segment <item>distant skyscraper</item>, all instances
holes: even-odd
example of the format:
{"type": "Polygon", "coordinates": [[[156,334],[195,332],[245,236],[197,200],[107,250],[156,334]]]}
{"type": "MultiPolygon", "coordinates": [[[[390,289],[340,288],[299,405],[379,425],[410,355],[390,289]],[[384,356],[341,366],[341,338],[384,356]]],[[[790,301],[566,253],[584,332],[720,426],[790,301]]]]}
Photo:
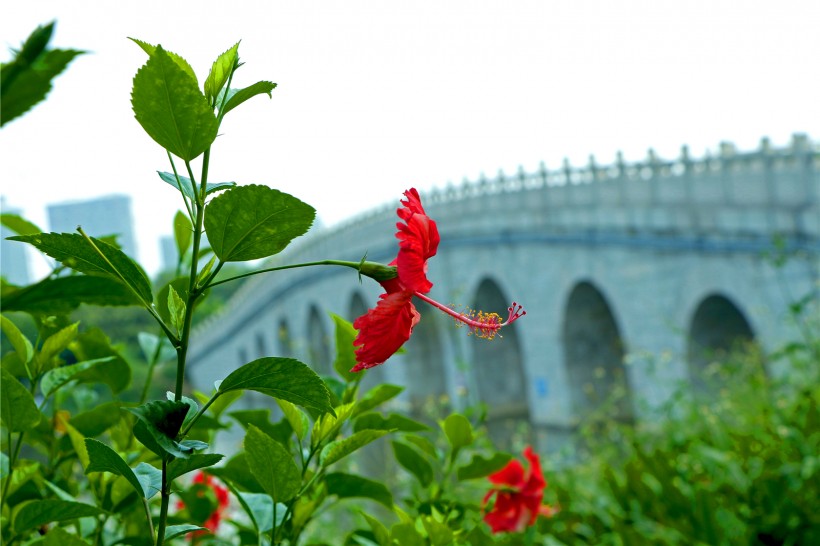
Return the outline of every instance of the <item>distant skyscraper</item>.
{"type": "MultiPolygon", "coordinates": [[[[2,226],[0,229],[0,274],[9,282],[16,285],[24,285],[30,283],[30,276],[28,260],[28,255],[26,250],[27,244],[13,241],[7,241],[6,238],[17,234],[2,226]]],[[[20,214],[20,210],[7,207],[4,198],[0,198],[0,208],[3,213],[20,214]]]]}
{"type": "Polygon", "coordinates": [[[162,236],[159,241],[160,245],[161,265],[161,270],[164,271],[174,270],[176,267],[178,259],[178,250],[173,236],[162,236]]]}
{"type": "Polygon", "coordinates": [[[122,195],[112,195],[93,199],[48,205],[47,210],[50,230],[54,232],[75,233],[78,225],[89,235],[96,237],[115,235],[123,251],[132,258],[137,259],[137,249],[134,231],[130,197],[122,195]]]}

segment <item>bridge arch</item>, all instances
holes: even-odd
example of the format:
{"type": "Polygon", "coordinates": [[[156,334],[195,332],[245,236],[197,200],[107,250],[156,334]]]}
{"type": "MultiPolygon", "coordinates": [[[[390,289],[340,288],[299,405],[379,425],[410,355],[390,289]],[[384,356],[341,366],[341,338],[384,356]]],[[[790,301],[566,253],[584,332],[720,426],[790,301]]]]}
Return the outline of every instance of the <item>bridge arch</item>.
{"type": "MultiPolygon", "coordinates": [[[[503,329],[503,339],[490,341],[476,340],[470,362],[473,368],[480,399],[487,404],[487,426],[490,437],[499,445],[510,447],[513,441],[518,440],[530,441],[530,430],[521,430],[521,424],[531,423],[528,396],[528,381],[525,369],[523,353],[516,323],[503,329]]],[[[473,308],[488,311],[504,311],[510,303],[497,282],[491,278],[486,277],[478,283],[473,300],[473,308]]]]}
{"type": "Polygon", "coordinates": [[[568,377],[572,403],[575,416],[580,419],[586,418],[609,402],[615,407],[608,414],[623,420],[633,419],[632,397],[624,361],[625,352],[622,337],[612,309],[602,291],[591,282],[585,280],[575,284],[566,301],[562,331],[562,341],[564,352],[564,362],[568,377]]]}
{"type": "Polygon", "coordinates": [[[448,386],[441,329],[441,318],[436,311],[425,304],[421,303],[425,308],[420,308],[421,318],[415,327],[411,337],[405,344],[406,353],[404,358],[407,371],[407,392],[412,413],[418,417],[441,414],[440,409],[441,397],[448,393],[448,386]]]}
{"type": "Polygon", "coordinates": [[[722,363],[732,352],[748,350],[756,340],[755,334],[748,320],[737,304],[727,296],[720,293],[712,293],[700,300],[689,321],[689,332],[687,340],[687,362],[690,379],[696,391],[708,389],[708,377],[715,369],[710,366],[714,363],[722,363]]]}
{"type": "Polygon", "coordinates": [[[318,306],[314,304],[310,308],[308,316],[307,327],[308,363],[318,375],[329,375],[332,368],[332,364],[330,342],[327,329],[318,306]]]}
{"type": "Polygon", "coordinates": [[[283,318],[281,318],[277,326],[277,331],[276,333],[278,356],[293,358],[294,355],[293,340],[287,320],[283,318]]]}

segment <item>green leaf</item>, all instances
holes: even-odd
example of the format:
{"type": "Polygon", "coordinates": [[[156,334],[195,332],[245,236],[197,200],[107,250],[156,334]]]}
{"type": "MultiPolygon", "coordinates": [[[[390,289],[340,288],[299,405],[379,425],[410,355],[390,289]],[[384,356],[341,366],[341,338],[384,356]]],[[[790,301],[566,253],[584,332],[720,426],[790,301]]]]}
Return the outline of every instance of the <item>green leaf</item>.
{"type": "Polygon", "coordinates": [[[104,363],[114,360],[114,357],[108,357],[80,362],[73,364],[52,369],[43,374],[40,385],[41,391],[44,397],[48,398],[52,394],[70,382],[78,378],[77,376],[83,372],[104,363]]]}
{"type": "Polygon", "coordinates": [[[219,478],[228,484],[235,484],[239,486],[244,490],[257,493],[263,493],[264,490],[252,474],[249,467],[247,454],[243,451],[240,451],[222,466],[209,469],[208,473],[213,475],[219,478]]]}
{"type": "Polygon", "coordinates": [[[34,373],[38,375],[43,372],[52,369],[56,364],[56,357],[67,348],[77,335],[79,323],[73,323],[46,338],[39,351],[35,356],[34,369],[34,373]]]}
{"type": "MultiPolygon", "coordinates": [[[[172,186],[183,192],[184,195],[193,201],[197,201],[198,188],[194,188],[194,185],[190,179],[184,176],[178,175],[179,183],[177,177],[172,173],[157,171],[161,179],[172,186]]],[[[237,182],[228,182],[206,183],[206,196],[214,192],[235,187],[237,182]]]]}
{"type": "Polygon", "coordinates": [[[159,469],[145,462],[141,462],[133,470],[142,487],[142,490],[146,499],[149,499],[161,491],[162,483],[162,471],[159,469]]]}
{"type": "Polygon", "coordinates": [[[16,214],[8,213],[0,213],[0,224],[6,227],[10,230],[19,235],[27,235],[39,233],[44,231],[34,224],[16,214]]]}
{"type": "Polygon", "coordinates": [[[189,405],[183,402],[165,401],[153,401],[134,408],[125,408],[138,418],[145,426],[147,432],[159,448],[165,453],[176,458],[188,458],[193,450],[176,441],[182,424],[189,409],[189,405]]]}
{"type": "MultiPolygon", "coordinates": [[[[0,315],[0,328],[11,344],[19,358],[21,363],[25,366],[30,362],[34,354],[34,350],[31,343],[22,333],[12,321],[3,315],[0,315]]],[[[3,306],[5,310],[8,310],[5,296],[3,299],[3,306]]]]}
{"type": "Polygon", "coordinates": [[[477,454],[473,456],[470,462],[458,468],[457,473],[458,480],[466,480],[479,478],[483,478],[502,469],[512,458],[510,455],[503,453],[494,453],[491,457],[487,458],[477,454]]]}
{"type": "Polygon", "coordinates": [[[82,503],[51,499],[45,500],[34,500],[21,507],[14,518],[14,530],[19,534],[26,530],[39,527],[47,523],[68,521],[84,517],[95,516],[106,513],[95,506],[82,503]]]}
{"type": "Polygon", "coordinates": [[[376,412],[363,414],[356,418],[354,425],[354,431],[370,429],[379,430],[395,430],[403,432],[416,432],[429,430],[428,426],[422,423],[400,414],[390,414],[387,418],[376,412]]]}
{"type": "MultiPolygon", "coordinates": [[[[181,401],[189,406],[189,409],[182,424],[182,429],[188,426],[188,425],[196,416],[199,410],[199,407],[196,401],[191,398],[185,396],[181,396],[181,401]]],[[[166,400],[172,401],[175,400],[175,394],[171,391],[166,391],[166,400]]]]}
{"type": "Polygon", "coordinates": [[[160,337],[154,334],[146,332],[138,332],[138,342],[144,357],[147,362],[151,362],[157,354],[158,344],[163,344],[159,349],[159,355],[156,359],[157,362],[164,362],[176,358],[176,351],[165,336],[160,337]]]}
{"type": "Polygon", "coordinates": [[[70,424],[86,437],[97,437],[120,421],[122,418],[119,402],[109,402],[95,407],[89,410],[73,416],[69,419],[70,424]]]}
{"type": "Polygon", "coordinates": [[[403,546],[426,546],[427,542],[423,536],[416,529],[414,522],[407,522],[403,523],[398,523],[393,525],[390,530],[390,538],[393,542],[393,544],[399,544],[403,546]]]}
{"type": "Polygon", "coordinates": [[[368,411],[377,407],[383,403],[393,398],[402,392],[404,388],[396,385],[388,384],[381,384],[367,392],[357,404],[353,413],[354,416],[368,411]]]}
{"type": "Polygon", "coordinates": [[[118,280],[108,277],[101,277],[82,275],[72,275],[63,277],[47,278],[37,283],[3,295],[3,310],[8,311],[18,311],[51,315],[67,315],[82,304],[101,306],[129,306],[140,305],[140,301],[128,287],[118,280]]]}
{"type": "Polygon", "coordinates": [[[301,474],[292,456],[283,446],[255,427],[251,425],[245,437],[244,445],[247,456],[248,465],[252,474],[266,492],[270,495],[274,502],[286,502],[293,498],[299,490],[301,485],[301,474]]]}
{"type": "Polygon", "coordinates": [[[239,60],[238,53],[239,41],[235,45],[220,55],[214,62],[210,72],[204,84],[205,95],[213,105],[216,98],[229,79],[229,77],[237,65],[239,60]]]}
{"type": "Polygon", "coordinates": [[[315,209],[290,195],[261,185],[236,186],[215,198],[206,206],[205,227],[209,243],[219,259],[226,262],[253,260],[275,255],[285,248],[295,238],[307,232],[313,222],[315,215],[315,209]]]}
{"type": "Polygon", "coordinates": [[[251,424],[264,432],[272,438],[283,445],[287,446],[293,433],[292,427],[286,419],[274,424],[270,421],[270,408],[263,409],[237,410],[229,413],[228,415],[235,420],[247,431],[251,424]]]}
{"type": "Polygon", "coordinates": [[[453,450],[454,455],[462,448],[470,445],[473,441],[472,426],[467,418],[460,414],[455,413],[448,416],[442,425],[444,431],[453,450]]]}
{"type": "Polygon", "coordinates": [[[81,333],[69,347],[79,361],[101,359],[113,356],[111,361],[105,362],[77,374],[75,379],[84,383],[101,383],[107,385],[115,395],[130,385],[131,373],[131,368],[118,352],[111,347],[109,338],[98,328],[93,328],[85,332],[81,333]]]}
{"type": "Polygon", "coordinates": [[[170,323],[178,332],[182,331],[185,319],[186,309],[185,301],[181,298],[174,288],[172,284],[168,284],[168,297],[167,301],[170,323]]]}
{"type": "MultiPolygon", "coordinates": [[[[274,504],[271,498],[268,494],[260,493],[251,493],[243,492],[232,489],[232,491],[250,517],[254,526],[258,533],[266,533],[270,531],[274,528],[274,504]]],[[[287,512],[287,505],[280,503],[276,506],[276,528],[283,522],[287,512]]]]}
{"type": "Polygon", "coordinates": [[[309,421],[307,416],[297,407],[293,404],[284,400],[276,400],[280,408],[300,441],[307,435],[309,428],[309,421]]]}
{"type": "Polygon", "coordinates": [[[353,342],[357,336],[357,332],[350,322],[335,314],[331,313],[335,326],[336,358],[334,362],[334,369],[345,381],[349,382],[359,377],[359,374],[348,371],[356,365],[355,352],[353,342]]]}
{"type": "Polygon", "coordinates": [[[271,91],[278,85],[268,81],[259,81],[245,88],[238,90],[232,89],[229,98],[221,112],[223,116],[230,111],[249,99],[257,95],[266,94],[272,99],[271,91]]]}
{"type": "Polygon", "coordinates": [[[358,476],[344,473],[330,473],[325,476],[325,480],[328,495],[337,495],[340,499],[347,498],[368,498],[376,501],[390,509],[393,507],[393,499],[392,495],[385,485],[381,483],[358,476]]]}
{"type": "Polygon", "coordinates": [[[364,446],[380,438],[389,432],[384,430],[364,430],[354,433],[346,438],[328,443],[322,451],[320,458],[320,463],[323,467],[327,467],[364,446]]]}
{"type": "Polygon", "coordinates": [[[239,389],[255,391],[308,408],[312,408],[322,412],[334,413],[327,388],[319,376],[308,366],[294,359],[274,357],[264,357],[243,365],[230,374],[219,385],[218,392],[223,393],[239,389]]]}
{"type": "Polygon", "coordinates": [[[167,480],[170,481],[190,472],[203,468],[211,467],[221,461],[224,456],[219,454],[192,454],[186,459],[176,459],[167,464],[167,480]]]}
{"type": "Polygon", "coordinates": [[[143,485],[138,479],[134,472],[120,456],[118,453],[105,444],[99,441],[87,437],[85,440],[86,449],[89,457],[89,463],[85,470],[85,474],[96,472],[108,472],[123,477],[129,482],[140,497],[147,498],[149,492],[144,490],[143,485]]]}
{"type": "Polygon", "coordinates": [[[174,217],[173,223],[174,237],[178,252],[179,258],[183,257],[191,245],[193,236],[193,226],[190,219],[187,214],[178,210],[174,217]]]}
{"type": "Polygon", "coordinates": [[[33,106],[44,99],[52,87],[51,81],[64,70],[73,58],[85,52],[76,50],[45,49],[52,33],[54,23],[38,27],[26,41],[21,49],[10,62],[4,63],[0,69],[0,102],[2,106],[0,113],[0,126],[25,113],[33,106]]]}
{"type": "MultiPolygon", "coordinates": [[[[175,53],[165,50],[165,53],[186,73],[198,84],[197,76],[189,63],[181,56],[175,53]]],[[[149,57],[155,53],[157,46],[148,43],[141,40],[128,37],[149,55],[149,57]]]]}
{"type": "Polygon", "coordinates": [[[178,524],[166,527],[164,540],[167,541],[194,531],[206,531],[210,533],[211,531],[205,527],[191,524],[178,524]]]}
{"type": "Polygon", "coordinates": [[[21,432],[28,431],[40,422],[41,416],[33,397],[29,391],[14,377],[4,368],[0,372],[1,376],[0,387],[0,417],[10,432],[21,432]]]}
{"type": "Polygon", "coordinates": [[[90,275],[107,276],[127,285],[145,302],[150,303],[152,299],[151,285],[144,271],[130,258],[118,248],[92,237],[89,238],[104,256],[104,259],[82,235],[63,233],[41,233],[36,235],[16,236],[8,239],[30,243],[44,253],[74,270],[90,275]]]}
{"type": "Polygon", "coordinates": [[[379,546],[389,546],[390,542],[389,532],[383,523],[376,518],[362,511],[360,513],[368,523],[379,546]]]}
{"type": "Polygon", "coordinates": [[[416,477],[421,484],[426,487],[432,483],[434,475],[432,465],[414,449],[410,446],[401,442],[393,441],[391,443],[398,463],[416,477]]]}
{"type": "Polygon", "coordinates": [[[149,59],[139,70],[134,78],[132,94],[132,105],[136,118],[148,135],[169,152],[187,161],[194,159],[210,147],[217,135],[218,123],[206,98],[199,90],[196,81],[158,45],[149,59]]]}
{"type": "Polygon", "coordinates": [[[429,537],[432,546],[447,546],[453,544],[453,531],[445,524],[437,520],[432,516],[424,516],[421,518],[423,526],[429,537]]]}
{"type": "MultiPolygon", "coordinates": [[[[70,533],[63,528],[55,526],[49,529],[44,540],[42,542],[42,546],[91,546],[89,542],[83,539],[78,535],[70,533]]],[[[36,544],[41,545],[38,541],[36,544]]]]}

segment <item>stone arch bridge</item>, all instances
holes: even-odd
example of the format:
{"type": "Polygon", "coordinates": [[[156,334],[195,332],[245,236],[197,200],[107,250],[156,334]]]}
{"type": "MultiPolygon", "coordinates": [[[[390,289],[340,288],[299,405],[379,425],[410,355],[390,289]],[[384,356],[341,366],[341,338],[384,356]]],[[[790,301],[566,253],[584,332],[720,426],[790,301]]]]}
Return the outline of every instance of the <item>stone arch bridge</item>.
{"type": "MultiPolygon", "coordinates": [[[[429,263],[429,276],[435,285],[429,296],[440,301],[502,314],[513,299],[523,304],[529,313],[490,342],[469,336],[438,310],[417,301],[422,318],[404,352],[368,372],[367,383],[387,381],[407,386],[398,404],[420,416],[440,403],[458,408],[485,402],[490,433],[502,448],[512,448],[512,440],[533,442],[546,452],[561,446],[581,420],[601,407],[614,391],[620,394],[605,410],[623,419],[648,418],[685,381],[697,389],[701,370],[710,355],[741,341],[752,341],[767,351],[797,335],[788,311],[791,302],[817,288],[820,265],[820,152],[805,136],[795,135],[789,147],[773,149],[765,138],[757,151],[741,152],[724,142],[717,156],[691,159],[685,146],[677,160],[660,159],[651,151],[644,162],[590,165],[526,173],[470,182],[421,195],[428,214],[437,221],[442,239],[437,255],[429,263]],[[771,255],[775,248],[790,258],[777,265],[771,255]]],[[[330,311],[351,320],[376,304],[381,288],[348,268],[318,267],[254,276],[245,283],[223,313],[195,331],[187,377],[196,388],[206,390],[237,366],[264,355],[295,356],[322,374],[331,374],[333,327],[330,311]]],[[[366,253],[369,260],[388,262],[396,256],[396,202],[327,230],[314,230],[273,260],[271,265],[327,259],[358,261],[366,253]]]]}

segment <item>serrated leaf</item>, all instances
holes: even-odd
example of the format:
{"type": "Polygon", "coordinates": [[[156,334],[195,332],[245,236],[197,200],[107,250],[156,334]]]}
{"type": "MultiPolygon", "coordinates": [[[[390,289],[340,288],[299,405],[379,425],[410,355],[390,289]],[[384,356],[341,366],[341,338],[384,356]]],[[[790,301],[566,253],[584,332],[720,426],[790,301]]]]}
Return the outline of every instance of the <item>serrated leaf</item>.
{"type": "Polygon", "coordinates": [[[401,442],[395,441],[391,442],[397,462],[409,472],[418,479],[418,480],[425,488],[432,483],[434,474],[432,465],[414,449],[410,446],[401,442]]]}
{"type": "Polygon", "coordinates": [[[89,410],[73,416],[69,419],[70,424],[86,437],[94,437],[98,436],[116,424],[122,417],[119,402],[109,402],[95,407],[89,410]]]}
{"type": "MultiPolygon", "coordinates": [[[[182,424],[181,430],[182,429],[186,428],[189,423],[195,418],[199,410],[199,407],[196,401],[191,398],[185,396],[181,396],[181,401],[189,406],[189,409],[182,424]]],[[[166,391],[166,400],[172,401],[175,400],[175,394],[170,391],[166,391]]]]}
{"type": "Polygon", "coordinates": [[[172,284],[169,284],[167,303],[170,320],[170,324],[180,332],[182,331],[185,319],[186,309],[185,301],[181,298],[174,288],[172,284]]]}
{"type": "Polygon", "coordinates": [[[40,422],[41,416],[33,397],[29,391],[14,377],[4,368],[0,372],[0,395],[0,417],[5,425],[9,432],[21,432],[28,431],[40,422]]]}
{"type": "Polygon", "coordinates": [[[0,213],[0,224],[1,224],[18,235],[29,235],[43,232],[40,228],[31,222],[16,214],[10,213],[0,213]]]}
{"type": "Polygon", "coordinates": [[[42,252],[76,271],[90,275],[107,276],[128,286],[145,302],[151,303],[152,299],[151,285],[145,273],[135,262],[119,249],[98,239],[89,238],[105,257],[101,257],[88,241],[80,234],[56,233],[41,233],[36,235],[16,236],[8,239],[30,243],[42,252]]]}
{"type": "Polygon", "coordinates": [[[90,438],[85,438],[85,444],[89,459],[89,463],[85,469],[85,474],[96,472],[108,472],[123,477],[129,482],[140,497],[147,498],[147,493],[144,489],[142,484],[127,463],[122,459],[118,453],[104,443],[90,438]]]}
{"type": "Polygon", "coordinates": [[[390,542],[389,532],[384,524],[378,519],[362,511],[360,513],[368,523],[379,546],[389,546],[390,542]]]}
{"type": "Polygon", "coordinates": [[[217,392],[223,393],[235,390],[251,390],[322,412],[334,413],[327,388],[319,376],[308,366],[294,359],[274,357],[264,357],[244,365],[237,369],[221,382],[217,392]]]}
{"type": "Polygon", "coordinates": [[[177,458],[187,458],[193,450],[179,443],[176,439],[189,408],[188,404],[183,402],[167,401],[153,401],[134,408],[125,408],[138,418],[145,426],[146,431],[164,453],[177,458]]]}
{"type": "Polygon", "coordinates": [[[377,430],[395,430],[403,432],[417,432],[429,430],[429,427],[420,422],[400,414],[391,414],[387,417],[375,412],[359,415],[354,422],[354,431],[370,429],[377,430]]]}
{"type": "Polygon", "coordinates": [[[82,503],[51,499],[44,500],[34,500],[22,506],[16,514],[13,526],[15,531],[19,534],[26,530],[39,527],[47,523],[68,521],[84,517],[95,516],[106,513],[95,506],[82,503]]]}
{"type": "Polygon", "coordinates": [[[311,206],[288,194],[260,185],[236,186],[215,198],[206,206],[205,227],[209,242],[216,255],[224,262],[253,260],[275,255],[285,248],[295,238],[306,233],[312,224],[315,217],[315,210],[311,206]]]}
{"type": "MultiPolygon", "coordinates": [[[[0,328],[11,344],[19,358],[21,362],[24,366],[30,362],[34,354],[34,350],[32,344],[22,333],[12,321],[3,315],[0,315],[0,328]]],[[[3,307],[7,310],[7,303],[5,297],[3,299],[3,307]]]]}
{"type": "Polygon", "coordinates": [[[325,480],[328,495],[337,495],[340,499],[347,498],[368,498],[376,501],[390,509],[393,505],[393,496],[384,484],[358,476],[344,473],[330,473],[325,476],[325,480]]]}
{"type": "Polygon", "coordinates": [[[292,456],[283,446],[255,427],[251,425],[245,437],[244,445],[249,469],[256,480],[275,502],[286,502],[293,498],[299,490],[301,485],[301,474],[292,456]]]}
{"type": "Polygon", "coordinates": [[[191,524],[178,524],[166,527],[165,532],[165,540],[167,541],[192,532],[199,531],[205,531],[210,533],[211,531],[205,527],[191,524]]]}
{"type": "Polygon", "coordinates": [[[44,51],[28,62],[13,61],[4,65],[0,69],[4,83],[0,89],[2,105],[0,112],[0,127],[25,113],[36,104],[44,99],[52,87],[52,80],[63,71],[75,57],[86,52],[76,50],[53,49],[44,51]],[[8,77],[9,71],[16,71],[16,76],[12,79],[8,77]]]}
{"type": "Polygon", "coordinates": [[[235,45],[220,55],[214,62],[210,72],[204,84],[205,95],[210,100],[212,105],[220,92],[227,82],[239,59],[238,54],[239,41],[235,45]]]}
{"type": "Polygon", "coordinates": [[[354,416],[368,411],[377,407],[383,403],[393,398],[402,392],[404,388],[396,385],[388,384],[381,384],[368,391],[358,402],[353,413],[354,416]]]}
{"type": "Polygon", "coordinates": [[[380,438],[390,431],[381,430],[364,430],[355,433],[346,438],[328,443],[322,451],[320,458],[320,464],[324,467],[331,465],[364,446],[380,438]]]}
{"type": "Polygon", "coordinates": [[[192,454],[188,459],[176,459],[167,464],[167,480],[170,481],[190,472],[203,468],[211,467],[221,461],[224,456],[219,454],[192,454]]]}
{"type": "Polygon", "coordinates": [[[335,325],[335,334],[336,356],[333,366],[335,370],[344,380],[348,382],[352,381],[361,375],[348,371],[356,365],[355,352],[353,343],[357,335],[357,330],[353,328],[351,323],[338,315],[330,313],[335,325]]]}
{"type": "Polygon", "coordinates": [[[197,277],[196,282],[198,286],[201,286],[202,284],[209,275],[214,265],[216,260],[216,256],[212,256],[203,268],[202,268],[197,277]]]}
{"type": "MultiPolygon", "coordinates": [[[[260,493],[251,493],[238,491],[232,488],[232,491],[250,517],[254,526],[258,533],[266,533],[270,531],[274,528],[274,504],[271,498],[268,494],[260,493]]],[[[276,527],[282,524],[287,513],[287,505],[280,503],[276,507],[276,527]]]]}
{"type": "Polygon", "coordinates": [[[232,89],[228,99],[221,113],[224,117],[225,114],[256,95],[265,94],[272,98],[271,92],[278,85],[268,81],[259,81],[245,88],[237,90],[232,89]]]}
{"type": "MultiPolygon", "coordinates": [[[[185,196],[195,202],[198,192],[198,188],[194,188],[194,185],[190,179],[184,176],[178,175],[179,183],[177,177],[172,173],[157,171],[161,179],[172,186],[183,192],[185,196]]],[[[231,188],[236,186],[236,182],[231,181],[227,182],[206,183],[206,196],[214,192],[231,188]]]]}
{"type": "Polygon", "coordinates": [[[43,374],[40,384],[41,391],[44,397],[48,398],[52,394],[70,382],[78,378],[79,374],[99,365],[112,361],[115,357],[106,357],[102,358],[84,361],[73,364],[52,369],[43,374]]]}
{"type": "Polygon", "coordinates": [[[293,432],[292,428],[286,419],[274,424],[270,421],[270,408],[261,409],[239,410],[231,412],[228,415],[239,423],[247,432],[251,424],[264,432],[272,438],[283,445],[288,445],[293,432]]]}
{"type": "Polygon", "coordinates": [[[189,161],[202,154],[212,143],[216,137],[218,126],[217,120],[205,96],[199,91],[196,81],[158,45],[146,63],[139,70],[134,78],[132,94],[132,106],[137,120],[152,139],[165,149],[184,160],[189,161]]]}
{"type": "Polygon", "coordinates": [[[178,253],[179,258],[183,257],[189,248],[190,248],[193,236],[193,227],[190,219],[187,214],[178,210],[174,217],[173,224],[174,238],[178,253]]]}
{"type": "MultiPolygon", "coordinates": [[[[165,50],[165,52],[176,64],[196,82],[198,82],[197,77],[192,67],[183,57],[171,51],[165,50]]],[[[148,43],[141,40],[128,37],[149,55],[149,57],[153,55],[157,46],[148,43]]]]}
{"type": "Polygon", "coordinates": [[[512,458],[510,455],[503,453],[495,453],[489,458],[477,454],[473,456],[470,462],[462,466],[457,469],[457,478],[460,480],[466,480],[479,478],[483,478],[502,469],[512,458]]]}
{"type": "Polygon", "coordinates": [[[47,278],[39,282],[9,293],[3,294],[3,311],[18,311],[51,315],[68,315],[82,304],[101,306],[129,306],[140,305],[140,301],[130,289],[120,281],[113,278],[83,275],[72,275],[63,277],[47,278]]]}

